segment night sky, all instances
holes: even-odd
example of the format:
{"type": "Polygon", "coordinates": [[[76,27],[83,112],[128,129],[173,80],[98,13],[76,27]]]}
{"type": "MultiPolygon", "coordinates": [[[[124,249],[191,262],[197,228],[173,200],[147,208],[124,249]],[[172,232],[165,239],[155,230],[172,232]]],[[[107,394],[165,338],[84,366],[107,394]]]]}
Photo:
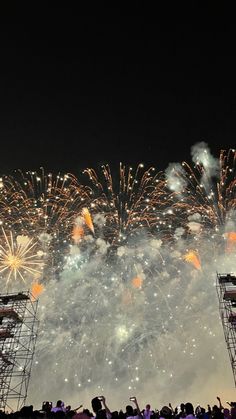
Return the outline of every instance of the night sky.
{"type": "Polygon", "coordinates": [[[145,2],[130,2],[128,8],[97,2],[96,8],[90,2],[86,8],[51,7],[38,3],[38,7],[21,9],[1,10],[0,35],[1,54],[0,77],[0,136],[1,140],[0,159],[0,173],[6,173],[16,168],[36,169],[43,165],[47,170],[78,173],[85,167],[109,163],[116,169],[119,162],[134,164],[141,162],[163,169],[171,162],[190,160],[190,147],[197,142],[206,141],[213,153],[218,156],[219,150],[236,146],[236,106],[235,25],[231,18],[232,10],[223,9],[217,5],[206,7],[207,2],[189,1],[181,6],[178,2],[165,2],[164,6],[152,8],[145,2]]]}

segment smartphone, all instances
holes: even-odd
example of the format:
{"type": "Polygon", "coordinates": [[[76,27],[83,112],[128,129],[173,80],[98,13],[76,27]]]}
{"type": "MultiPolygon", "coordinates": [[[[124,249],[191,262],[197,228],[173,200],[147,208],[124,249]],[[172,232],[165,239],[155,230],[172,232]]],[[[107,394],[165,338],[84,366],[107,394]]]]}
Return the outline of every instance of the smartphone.
{"type": "Polygon", "coordinates": [[[134,397],[130,397],[130,401],[134,401],[136,398],[134,397]]]}

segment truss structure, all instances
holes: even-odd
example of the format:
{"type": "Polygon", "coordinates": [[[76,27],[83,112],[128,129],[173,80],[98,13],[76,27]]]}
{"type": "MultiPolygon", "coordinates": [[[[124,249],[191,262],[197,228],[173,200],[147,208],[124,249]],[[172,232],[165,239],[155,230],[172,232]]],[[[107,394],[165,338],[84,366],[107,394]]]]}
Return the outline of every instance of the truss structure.
{"type": "Polygon", "coordinates": [[[217,291],[219,302],[219,309],[224,332],[225,339],[227,346],[233,374],[235,386],[236,386],[236,276],[229,274],[217,274],[217,291]]]}
{"type": "Polygon", "coordinates": [[[27,292],[0,294],[0,409],[5,411],[5,409],[18,410],[24,405],[26,400],[36,340],[38,327],[38,321],[36,317],[37,307],[37,302],[28,290],[27,292]]]}

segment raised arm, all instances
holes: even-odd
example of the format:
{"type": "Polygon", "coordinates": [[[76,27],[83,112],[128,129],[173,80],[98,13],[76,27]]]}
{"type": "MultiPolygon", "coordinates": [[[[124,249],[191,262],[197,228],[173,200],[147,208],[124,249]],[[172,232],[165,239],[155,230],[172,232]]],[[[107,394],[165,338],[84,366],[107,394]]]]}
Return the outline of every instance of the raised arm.
{"type": "Polygon", "coordinates": [[[132,400],[136,407],[138,415],[141,416],[142,416],[142,414],[139,407],[136,397],[135,396],[133,400],[132,400]]]}
{"type": "Polygon", "coordinates": [[[174,410],[171,403],[169,403],[169,407],[171,410],[174,415],[174,410]]]}
{"type": "Polygon", "coordinates": [[[221,401],[220,397],[217,396],[217,400],[219,401],[219,406],[220,410],[223,410],[224,409],[221,403],[221,401]]]}
{"type": "Polygon", "coordinates": [[[111,418],[112,415],[111,412],[106,403],[105,397],[103,396],[101,396],[101,400],[106,411],[107,417],[108,419],[111,418]]]}

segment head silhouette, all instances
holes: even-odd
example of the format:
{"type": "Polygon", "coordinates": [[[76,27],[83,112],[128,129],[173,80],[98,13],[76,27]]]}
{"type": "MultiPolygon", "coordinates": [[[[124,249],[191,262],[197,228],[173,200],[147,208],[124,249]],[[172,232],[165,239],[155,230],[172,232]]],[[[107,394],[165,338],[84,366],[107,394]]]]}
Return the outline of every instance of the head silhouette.
{"type": "Polygon", "coordinates": [[[99,397],[94,397],[96,398],[93,398],[91,402],[92,408],[94,412],[95,413],[96,413],[103,408],[102,407],[101,401],[97,398],[99,397]]]}

